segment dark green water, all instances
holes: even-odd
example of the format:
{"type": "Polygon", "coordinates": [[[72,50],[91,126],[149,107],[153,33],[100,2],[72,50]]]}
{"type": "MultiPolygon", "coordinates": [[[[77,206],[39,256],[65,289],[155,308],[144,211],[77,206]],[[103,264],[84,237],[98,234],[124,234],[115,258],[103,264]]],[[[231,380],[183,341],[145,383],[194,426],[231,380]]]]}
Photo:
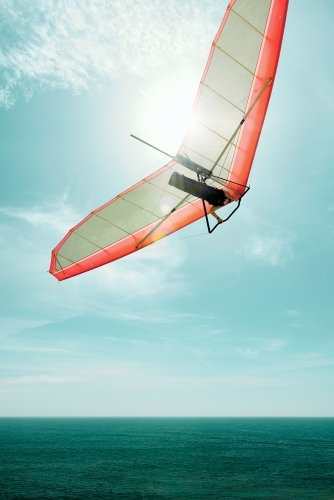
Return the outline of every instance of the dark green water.
{"type": "Polygon", "coordinates": [[[109,499],[113,500],[158,499],[295,499],[334,500],[334,419],[193,418],[131,418],[15,419],[0,419],[0,499],[109,499]]]}

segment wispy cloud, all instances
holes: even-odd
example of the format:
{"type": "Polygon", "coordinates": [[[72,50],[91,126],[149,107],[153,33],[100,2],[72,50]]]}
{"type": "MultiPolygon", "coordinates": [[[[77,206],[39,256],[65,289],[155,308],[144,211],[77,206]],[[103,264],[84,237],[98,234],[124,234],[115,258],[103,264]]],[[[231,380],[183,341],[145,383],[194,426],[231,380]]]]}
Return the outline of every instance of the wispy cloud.
{"type": "Polygon", "coordinates": [[[177,390],[184,389],[206,389],[210,390],[222,387],[240,387],[257,386],[261,387],[286,385],[285,382],[279,379],[270,377],[267,378],[245,375],[240,376],[194,377],[181,377],[174,376],[153,378],[148,382],[150,386],[157,387],[161,389],[173,389],[177,390]]]}
{"type": "Polygon", "coordinates": [[[167,372],[163,369],[158,368],[154,365],[148,364],[139,364],[133,365],[121,364],[117,364],[110,368],[96,367],[86,370],[83,374],[78,373],[78,377],[86,383],[89,382],[98,381],[119,389],[127,387],[135,388],[146,391],[153,388],[162,389],[194,389],[207,388],[211,389],[215,387],[228,386],[265,386],[274,384],[276,379],[248,375],[204,376],[186,376],[173,373],[168,369],[167,372]]]}
{"type": "Polygon", "coordinates": [[[56,230],[62,233],[69,230],[72,226],[80,220],[80,216],[76,210],[67,202],[67,192],[61,196],[57,197],[46,203],[27,208],[9,207],[0,207],[0,212],[8,216],[25,221],[36,227],[43,227],[56,230]]]}
{"type": "Polygon", "coordinates": [[[241,355],[247,358],[255,358],[258,356],[259,352],[259,350],[249,349],[245,349],[237,348],[236,351],[241,355]]]}
{"type": "Polygon", "coordinates": [[[48,375],[40,374],[38,375],[25,375],[18,377],[14,377],[2,380],[0,383],[0,392],[17,392],[23,390],[28,386],[33,386],[45,384],[61,384],[69,382],[77,382],[80,380],[78,376],[70,376],[48,375]]]}
{"type": "Polygon", "coordinates": [[[280,350],[286,345],[286,341],[283,339],[269,339],[271,340],[267,340],[261,348],[262,351],[276,351],[280,350]]]}
{"type": "Polygon", "coordinates": [[[316,369],[320,367],[333,366],[334,364],[334,359],[330,355],[313,352],[307,352],[301,354],[286,362],[282,367],[282,371],[286,371],[309,370],[316,369]]]}
{"type": "Polygon", "coordinates": [[[63,383],[71,381],[78,381],[78,376],[61,376],[57,375],[53,376],[40,374],[35,376],[23,376],[15,378],[9,379],[5,382],[9,384],[27,384],[46,383],[50,383],[54,384],[63,383]]]}
{"type": "Polygon", "coordinates": [[[277,234],[273,236],[252,236],[244,243],[238,251],[239,254],[243,254],[247,259],[260,262],[274,266],[280,266],[284,265],[293,258],[293,254],[291,246],[292,238],[290,235],[277,234]]]}
{"type": "Polygon", "coordinates": [[[290,310],[286,310],[286,313],[294,322],[288,324],[288,327],[293,328],[301,328],[302,326],[301,324],[296,322],[297,321],[301,319],[302,314],[301,312],[297,310],[292,309],[290,310]]]}
{"type": "Polygon", "coordinates": [[[177,270],[185,260],[185,248],[180,244],[177,248],[169,246],[167,242],[162,242],[158,244],[148,247],[137,253],[127,257],[126,261],[118,261],[109,266],[105,266],[95,272],[95,279],[109,291],[116,293],[119,297],[125,294],[130,298],[136,296],[158,294],[156,293],[169,295],[171,293],[179,294],[186,289],[187,285],[183,279],[183,275],[177,270]]]}
{"type": "Polygon", "coordinates": [[[286,310],[286,314],[290,316],[295,317],[301,316],[302,313],[300,311],[292,309],[288,310],[286,310]]]}
{"type": "MultiPolygon", "coordinates": [[[[199,51],[208,51],[213,34],[217,26],[213,19],[213,13],[217,13],[217,4],[212,0],[208,0],[204,5],[197,0],[186,3],[175,0],[143,0],[139,2],[135,0],[83,0],[79,2],[72,0],[36,0],[31,4],[21,0],[8,0],[1,2],[0,13],[2,28],[2,49],[0,53],[0,76],[2,83],[0,90],[0,104],[7,108],[14,104],[17,90],[29,97],[36,90],[48,90],[58,88],[71,88],[76,91],[102,85],[105,81],[130,74],[142,75],[169,63],[171,59],[185,60],[199,51]]],[[[225,5],[219,8],[220,18],[225,5]]]]}
{"type": "Polygon", "coordinates": [[[46,320],[23,319],[17,318],[8,318],[4,317],[0,319],[0,337],[18,333],[23,330],[40,326],[41,326],[50,322],[46,320]]]}
{"type": "Polygon", "coordinates": [[[251,359],[257,358],[260,354],[265,353],[278,351],[282,349],[286,345],[286,341],[283,339],[270,339],[263,341],[263,339],[253,339],[253,341],[256,345],[256,348],[239,348],[241,347],[236,348],[237,353],[245,357],[251,359]]]}
{"type": "Polygon", "coordinates": [[[44,353],[62,353],[71,352],[64,349],[53,348],[33,347],[13,346],[0,346],[0,351],[16,351],[23,352],[44,353]]]}
{"type": "MultiPolygon", "coordinates": [[[[183,313],[167,310],[149,310],[145,309],[145,311],[136,311],[136,312],[125,310],[116,310],[111,313],[109,312],[106,313],[102,311],[101,312],[104,316],[116,319],[119,319],[130,322],[153,323],[164,323],[168,324],[182,321],[187,320],[197,320],[205,318],[207,319],[207,316],[203,316],[198,314],[192,313],[183,313]]],[[[223,330],[216,330],[209,333],[219,333],[223,330]]]]}

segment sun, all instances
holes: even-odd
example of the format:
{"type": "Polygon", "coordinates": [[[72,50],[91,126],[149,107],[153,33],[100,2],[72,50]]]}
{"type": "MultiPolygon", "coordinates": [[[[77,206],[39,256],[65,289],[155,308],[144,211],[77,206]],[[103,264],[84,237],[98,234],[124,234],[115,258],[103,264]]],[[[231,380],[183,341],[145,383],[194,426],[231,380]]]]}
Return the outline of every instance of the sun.
{"type": "Polygon", "coordinates": [[[193,96],[186,88],[178,88],[180,89],[175,89],[161,95],[159,100],[155,104],[152,115],[152,124],[158,139],[173,146],[177,143],[180,143],[189,123],[193,98],[193,96]]]}
{"type": "Polygon", "coordinates": [[[195,96],[194,86],[183,80],[182,83],[174,82],[161,82],[153,89],[149,93],[145,103],[145,113],[144,118],[146,133],[154,145],[174,154],[180,145],[184,135],[190,122],[192,108],[195,96]]]}

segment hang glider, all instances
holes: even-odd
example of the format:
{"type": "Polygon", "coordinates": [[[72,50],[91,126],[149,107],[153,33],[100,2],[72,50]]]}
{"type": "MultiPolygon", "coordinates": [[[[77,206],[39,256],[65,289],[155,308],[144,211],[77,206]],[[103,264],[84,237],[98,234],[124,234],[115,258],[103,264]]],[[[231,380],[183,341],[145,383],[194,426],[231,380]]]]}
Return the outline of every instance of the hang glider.
{"type": "Polygon", "coordinates": [[[203,217],[206,218],[209,232],[215,229],[221,220],[215,213],[216,208],[231,202],[236,203],[235,212],[248,189],[247,183],[273,86],[281,47],[288,5],[288,0],[231,0],[213,43],[194,103],[191,123],[185,135],[177,154],[163,167],[92,212],[82,221],[68,232],[52,252],[50,271],[59,281],[72,277],[116,260],[139,250],[203,217]],[[209,211],[219,222],[211,230],[208,218],[209,211]]]}

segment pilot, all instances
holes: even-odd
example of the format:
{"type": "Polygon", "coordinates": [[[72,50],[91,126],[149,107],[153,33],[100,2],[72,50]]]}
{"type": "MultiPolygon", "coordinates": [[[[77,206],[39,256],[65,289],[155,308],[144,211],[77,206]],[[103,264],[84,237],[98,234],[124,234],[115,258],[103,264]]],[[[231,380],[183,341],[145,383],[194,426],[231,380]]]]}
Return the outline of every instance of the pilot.
{"type": "Polygon", "coordinates": [[[224,221],[216,214],[216,210],[225,206],[234,201],[238,201],[238,198],[234,195],[228,191],[224,189],[225,200],[223,203],[223,205],[213,205],[210,210],[209,213],[214,217],[217,219],[218,223],[222,223],[224,221]]]}
{"type": "Polygon", "coordinates": [[[232,194],[229,190],[221,189],[214,187],[187,177],[175,171],[171,176],[168,184],[191,195],[201,199],[212,205],[210,212],[217,220],[220,224],[224,221],[216,214],[216,210],[232,202],[238,200],[240,196],[238,192],[232,194]]]}

